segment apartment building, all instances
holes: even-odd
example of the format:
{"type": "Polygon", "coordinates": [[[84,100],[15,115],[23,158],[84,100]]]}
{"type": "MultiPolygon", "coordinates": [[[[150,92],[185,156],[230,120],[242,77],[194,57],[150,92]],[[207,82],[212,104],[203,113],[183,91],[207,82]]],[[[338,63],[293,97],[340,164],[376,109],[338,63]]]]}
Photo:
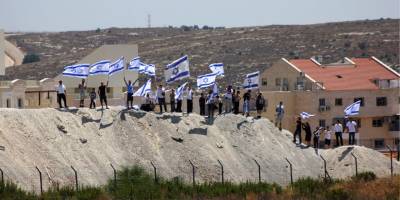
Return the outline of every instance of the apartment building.
{"type": "MultiPolygon", "coordinates": [[[[361,100],[361,106],[359,115],[351,117],[358,122],[359,126],[358,132],[356,135],[357,144],[366,146],[377,149],[385,148],[386,145],[395,145],[399,143],[400,127],[399,119],[400,107],[400,75],[375,57],[369,58],[345,58],[337,63],[327,64],[322,64],[314,59],[301,59],[289,60],[282,58],[272,66],[263,72],[261,76],[261,89],[268,102],[268,109],[263,115],[273,121],[275,117],[275,107],[281,100],[285,107],[285,116],[283,122],[283,128],[294,131],[295,127],[295,117],[302,112],[306,112],[316,115],[308,120],[313,128],[317,126],[330,126],[337,120],[344,122],[344,108],[357,100],[361,100]]],[[[349,136],[345,133],[344,138],[349,136]]]]}

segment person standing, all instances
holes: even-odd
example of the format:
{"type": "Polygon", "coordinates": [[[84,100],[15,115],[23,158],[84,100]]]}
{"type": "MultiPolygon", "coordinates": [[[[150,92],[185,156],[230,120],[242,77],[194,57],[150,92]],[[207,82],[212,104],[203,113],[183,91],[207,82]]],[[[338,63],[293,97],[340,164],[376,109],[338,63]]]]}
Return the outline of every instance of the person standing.
{"type": "Polygon", "coordinates": [[[357,123],[353,120],[351,119],[346,123],[347,131],[349,134],[349,145],[354,145],[355,143],[355,134],[357,130],[357,123]]]}
{"type": "Polygon", "coordinates": [[[80,103],[79,107],[84,107],[84,101],[86,94],[86,90],[85,79],[82,79],[80,84],[78,86],[80,97],[80,103]]]}
{"type": "Polygon", "coordinates": [[[56,88],[57,96],[57,100],[59,104],[59,108],[64,108],[62,107],[62,103],[61,101],[65,102],[64,103],[64,107],[67,108],[68,108],[66,101],[66,88],[62,81],[63,80],[59,80],[59,84],[56,88]]]}
{"type": "Polygon", "coordinates": [[[312,134],[314,134],[313,141],[314,145],[313,145],[316,150],[319,148],[319,141],[320,135],[323,130],[323,127],[316,127],[316,131],[312,134]]]}
{"type": "Polygon", "coordinates": [[[90,109],[96,109],[96,102],[95,104],[96,94],[94,87],[90,93],[89,92],[90,102],[90,109]]]}
{"type": "Polygon", "coordinates": [[[284,106],[282,101],[280,101],[276,108],[276,117],[275,126],[277,127],[279,123],[279,129],[282,130],[282,122],[284,115],[284,106]]]}
{"type": "Polygon", "coordinates": [[[261,92],[260,91],[256,99],[256,103],[257,117],[258,119],[261,118],[261,114],[264,109],[265,105],[265,100],[261,92]]]}
{"type": "Polygon", "coordinates": [[[331,137],[332,131],[331,131],[329,126],[327,126],[325,132],[324,131],[325,144],[325,148],[329,148],[331,143],[331,137]]]}
{"type": "Polygon", "coordinates": [[[200,115],[203,116],[205,115],[205,110],[206,98],[204,97],[204,93],[202,92],[199,99],[200,115]]]}
{"type": "Polygon", "coordinates": [[[193,107],[193,91],[191,87],[192,86],[189,86],[187,92],[187,111],[188,115],[190,113],[192,113],[193,107]]]}
{"type": "Polygon", "coordinates": [[[240,91],[237,91],[234,99],[234,114],[239,114],[239,109],[241,97],[240,96],[240,91]]]}
{"type": "MultiPolygon", "coordinates": [[[[182,95],[183,97],[182,93],[178,96],[176,96],[177,104],[176,108],[176,112],[182,112],[182,102],[183,98],[182,95]]],[[[179,84],[178,89],[180,86],[179,84]]]]}
{"type": "Polygon", "coordinates": [[[160,109],[160,113],[164,112],[163,111],[163,105],[164,107],[165,112],[167,112],[167,108],[165,100],[165,90],[161,84],[160,84],[158,88],[157,87],[157,91],[156,94],[160,109]]]}
{"type": "Polygon", "coordinates": [[[124,82],[126,86],[127,90],[127,97],[126,106],[129,111],[130,107],[131,109],[133,109],[133,96],[134,92],[133,91],[133,87],[134,83],[132,84],[131,80],[127,80],[129,81],[127,83],[125,76],[124,78],[124,82]],[[129,104],[130,106],[129,108],[129,104]]]}
{"type": "Polygon", "coordinates": [[[105,86],[103,82],[102,81],[98,89],[98,92],[99,96],[102,109],[104,109],[103,104],[103,102],[106,106],[106,109],[109,109],[107,102],[106,89],[107,91],[108,84],[108,80],[105,86]]]}
{"type": "Polygon", "coordinates": [[[175,112],[175,90],[173,89],[171,89],[171,92],[169,96],[170,98],[170,108],[171,106],[170,110],[172,112],[170,113],[175,112]]]}
{"type": "Polygon", "coordinates": [[[343,140],[342,135],[343,131],[343,127],[339,120],[338,119],[334,125],[334,129],[336,138],[336,147],[341,146],[343,146],[343,140]]]}
{"type": "Polygon", "coordinates": [[[218,95],[216,97],[218,104],[218,112],[220,116],[222,114],[223,106],[223,102],[222,98],[218,95]]]}
{"type": "Polygon", "coordinates": [[[309,122],[306,122],[302,124],[302,127],[305,132],[305,140],[308,148],[311,144],[311,140],[312,134],[311,128],[309,122]]]}
{"type": "Polygon", "coordinates": [[[233,86],[229,85],[226,90],[226,93],[224,95],[224,102],[223,100],[224,108],[224,112],[226,113],[230,113],[232,110],[232,106],[233,100],[232,102],[233,95],[232,91],[233,93],[232,87],[233,86]]]}
{"type": "Polygon", "coordinates": [[[208,113],[208,120],[209,124],[212,124],[214,116],[215,102],[214,96],[213,95],[213,91],[211,90],[210,89],[207,96],[206,105],[207,103],[208,113]]]}
{"type": "Polygon", "coordinates": [[[296,143],[296,136],[298,136],[299,140],[299,144],[300,146],[302,142],[301,131],[302,126],[301,117],[297,117],[296,122],[296,127],[295,131],[293,135],[293,143],[297,144],[296,143]]]}
{"type": "Polygon", "coordinates": [[[243,96],[243,101],[244,99],[243,106],[243,115],[246,115],[244,116],[249,117],[250,107],[251,91],[252,90],[248,90],[243,96]]]}

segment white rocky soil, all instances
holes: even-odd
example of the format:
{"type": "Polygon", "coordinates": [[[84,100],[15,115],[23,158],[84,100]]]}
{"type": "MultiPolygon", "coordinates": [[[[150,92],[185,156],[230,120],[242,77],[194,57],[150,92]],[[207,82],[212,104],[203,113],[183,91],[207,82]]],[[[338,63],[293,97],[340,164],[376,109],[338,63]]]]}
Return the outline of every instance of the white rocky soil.
{"type": "MultiPolygon", "coordinates": [[[[85,185],[103,185],[112,175],[111,163],[118,169],[139,164],[152,174],[151,160],[157,167],[158,173],[165,178],[181,177],[189,183],[192,175],[189,160],[196,166],[196,181],[219,181],[221,173],[217,159],[224,163],[225,179],[234,182],[258,180],[258,169],[254,159],[261,165],[262,180],[287,185],[290,181],[288,164],[285,158],[292,162],[294,179],[307,176],[320,177],[324,175],[323,161],[312,148],[301,148],[292,143],[292,134],[287,131],[279,131],[268,119],[255,119],[231,114],[217,117],[213,125],[207,125],[204,118],[196,114],[185,115],[168,113],[163,115],[133,111],[124,111],[122,107],[115,107],[104,111],[84,109],[61,111],[54,109],[0,109],[0,146],[4,146],[4,151],[0,151],[0,167],[4,172],[6,180],[12,180],[25,189],[39,191],[39,177],[35,165],[43,172],[44,187],[48,188],[51,184],[74,185],[74,174],[71,168],[72,165],[78,172],[79,183],[85,185]]],[[[390,176],[390,159],[378,152],[364,147],[344,147],[328,150],[320,150],[321,155],[327,160],[328,172],[332,177],[343,178],[354,175],[355,167],[353,158],[349,153],[353,152],[358,158],[358,171],[373,171],[379,176],[390,176]]],[[[395,173],[400,173],[400,163],[394,160],[395,173]]]]}

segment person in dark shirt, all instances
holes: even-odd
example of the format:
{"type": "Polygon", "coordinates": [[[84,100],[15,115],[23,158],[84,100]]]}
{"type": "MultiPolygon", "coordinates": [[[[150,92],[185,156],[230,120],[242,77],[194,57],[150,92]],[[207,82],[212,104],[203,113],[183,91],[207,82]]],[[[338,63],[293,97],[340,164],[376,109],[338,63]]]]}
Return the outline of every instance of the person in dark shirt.
{"type": "Polygon", "coordinates": [[[107,104],[106,90],[108,85],[108,80],[105,86],[103,82],[101,82],[99,89],[98,87],[98,92],[99,96],[102,109],[104,109],[103,107],[103,103],[105,103],[106,107],[106,109],[110,109],[109,108],[107,104]]]}
{"type": "Polygon", "coordinates": [[[249,89],[243,96],[243,114],[247,117],[249,116],[250,108],[250,106],[251,92],[249,89]]]}
{"type": "Polygon", "coordinates": [[[170,113],[175,112],[175,90],[173,89],[171,89],[170,98],[170,105],[171,109],[170,109],[171,111],[172,112],[170,113]]]}
{"type": "Polygon", "coordinates": [[[90,97],[90,109],[96,109],[96,102],[95,104],[96,97],[96,93],[94,88],[93,88],[89,95],[90,97]]]}
{"type": "Polygon", "coordinates": [[[293,137],[293,142],[296,143],[296,138],[297,134],[299,138],[299,144],[303,143],[302,142],[301,134],[301,130],[302,126],[301,117],[297,117],[296,123],[296,127],[293,137]]]}
{"type": "Polygon", "coordinates": [[[302,124],[302,127],[306,134],[305,137],[305,139],[307,147],[309,147],[311,144],[312,132],[309,122],[306,122],[302,124]]]}
{"type": "Polygon", "coordinates": [[[205,108],[206,100],[204,96],[204,93],[201,93],[199,100],[200,111],[200,115],[204,116],[205,114],[205,108]]]}

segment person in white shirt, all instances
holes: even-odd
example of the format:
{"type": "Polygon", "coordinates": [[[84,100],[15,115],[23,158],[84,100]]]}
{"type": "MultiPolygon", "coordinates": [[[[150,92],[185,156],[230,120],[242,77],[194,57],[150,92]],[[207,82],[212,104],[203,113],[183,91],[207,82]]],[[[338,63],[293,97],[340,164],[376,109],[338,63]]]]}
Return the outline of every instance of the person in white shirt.
{"type": "Polygon", "coordinates": [[[349,134],[349,145],[354,145],[355,143],[355,134],[357,130],[356,131],[357,127],[357,123],[353,120],[351,119],[346,123],[347,131],[349,134]]]}
{"type": "Polygon", "coordinates": [[[327,126],[325,132],[324,131],[325,145],[325,149],[326,147],[328,148],[330,147],[331,141],[331,136],[332,132],[329,126],[327,126]]]}
{"type": "Polygon", "coordinates": [[[163,111],[162,109],[163,105],[166,113],[167,112],[167,108],[165,100],[165,90],[161,84],[160,84],[158,88],[157,87],[157,91],[156,94],[160,109],[160,113],[164,112],[163,111]]]}
{"type": "Polygon", "coordinates": [[[282,122],[284,115],[284,106],[282,100],[279,104],[278,106],[277,104],[276,111],[276,115],[275,126],[277,127],[279,123],[279,130],[282,130],[282,122]]]}
{"type": "Polygon", "coordinates": [[[193,107],[193,91],[191,87],[192,86],[189,86],[187,92],[187,111],[188,115],[190,113],[192,113],[193,107]]]}
{"type": "Polygon", "coordinates": [[[339,120],[336,120],[338,121],[334,124],[334,128],[336,139],[336,147],[341,146],[343,146],[343,140],[342,135],[343,131],[343,127],[339,120]]]}
{"type": "Polygon", "coordinates": [[[226,89],[226,93],[224,95],[224,101],[223,101],[225,113],[230,113],[232,110],[232,102],[233,94],[233,90],[231,85],[229,85],[226,89]]]}
{"type": "Polygon", "coordinates": [[[68,108],[66,101],[66,88],[61,79],[59,82],[59,84],[60,85],[56,86],[57,98],[57,100],[59,104],[59,108],[64,108],[62,107],[62,103],[61,101],[65,102],[64,103],[64,107],[67,108],[68,108]]]}

